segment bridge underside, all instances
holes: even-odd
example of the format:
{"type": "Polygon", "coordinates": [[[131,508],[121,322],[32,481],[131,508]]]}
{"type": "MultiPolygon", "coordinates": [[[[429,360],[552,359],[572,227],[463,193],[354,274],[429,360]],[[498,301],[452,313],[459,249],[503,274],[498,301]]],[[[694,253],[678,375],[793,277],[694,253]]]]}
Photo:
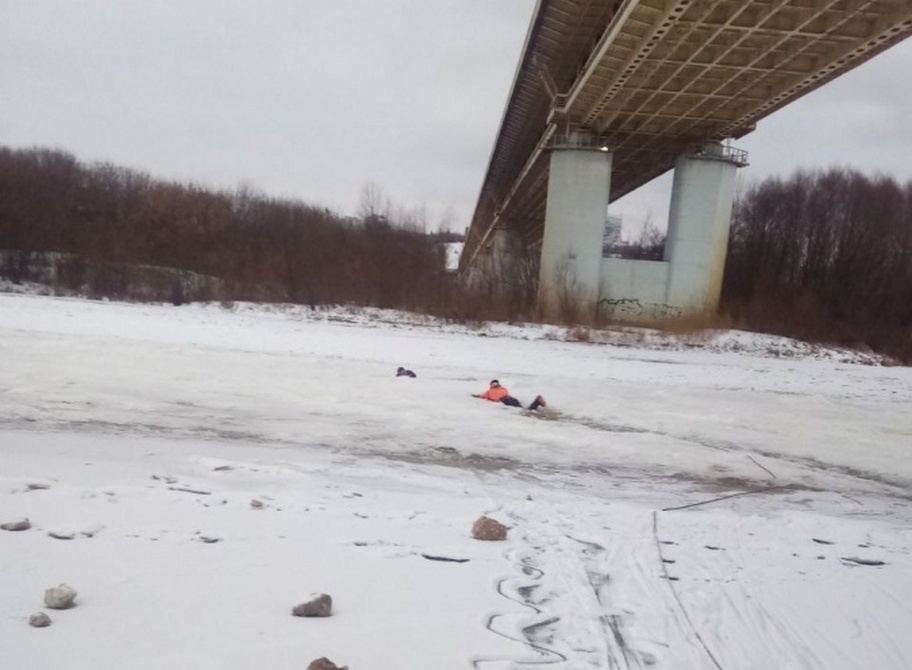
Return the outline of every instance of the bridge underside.
{"type": "Polygon", "coordinates": [[[584,138],[613,152],[610,200],[615,200],[671,169],[678,157],[705,141],[737,138],[753,130],[757,121],[912,34],[912,4],[907,0],[540,0],[527,40],[470,229],[461,265],[467,268],[498,226],[514,230],[531,246],[542,240],[549,167],[549,148],[584,138]]]}

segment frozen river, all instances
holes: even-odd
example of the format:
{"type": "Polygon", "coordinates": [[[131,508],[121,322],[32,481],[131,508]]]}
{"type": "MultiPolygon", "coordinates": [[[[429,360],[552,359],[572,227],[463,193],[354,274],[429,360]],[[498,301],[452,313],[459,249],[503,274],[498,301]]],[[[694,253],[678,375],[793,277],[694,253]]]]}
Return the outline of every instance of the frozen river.
{"type": "Polygon", "coordinates": [[[0,667],[137,668],[299,668],[322,655],[353,669],[425,668],[902,669],[912,667],[912,433],[912,369],[845,363],[852,357],[743,333],[719,334],[687,347],[650,337],[616,346],[568,341],[560,328],[429,325],[392,313],[238,305],[140,306],[0,293],[0,523],[29,518],[32,529],[0,534],[0,667]],[[64,581],[80,591],[76,609],[51,613],[51,628],[30,629],[27,616],[42,609],[42,591],[64,581]],[[543,417],[474,399],[494,376],[526,403],[540,392],[550,403],[543,417]],[[290,617],[290,608],[313,592],[331,593],[336,614],[325,621],[290,617]],[[503,544],[471,540],[470,524],[485,513],[511,528],[503,544]],[[418,372],[415,379],[394,377],[400,364],[418,372]]]}

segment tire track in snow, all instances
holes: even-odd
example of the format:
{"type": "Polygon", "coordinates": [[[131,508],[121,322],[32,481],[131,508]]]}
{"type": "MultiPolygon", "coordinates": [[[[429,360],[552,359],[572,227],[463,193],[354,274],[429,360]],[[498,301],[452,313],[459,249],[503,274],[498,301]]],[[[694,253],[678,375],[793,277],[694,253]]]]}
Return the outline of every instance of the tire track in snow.
{"type": "Polygon", "coordinates": [[[677,591],[672,583],[672,579],[667,570],[667,561],[663,555],[661,542],[658,535],[658,511],[652,511],[653,527],[653,534],[664,577],[675,600],[685,620],[699,643],[705,651],[709,659],[717,670],[724,670],[706,643],[699,631],[694,624],[677,591]]]}
{"type": "Polygon", "coordinates": [[[643,666],[638,655],[631,650],[625,637],[623,629],[623,616],[616,613],[609,613],[610,606],[609,589],[611,578],[607,566],[605,546],[593,541],[581,539],[564,534],[567,539],[582,545],[582,555],[590,588],[603,612],[598,618],[608,647],[607,659],[610,668],[614,668],[618,660],[623,660],[623,670],[641,670],[643,666]]]}
{"type": "Polygon", "coordinates": [[[793,635],[790,628],[781,617],[764,606],[762,592],[752,587],[749,580],[744,577],[745,561],[738,533],[722,546],[717,543],[704,545],[684,558],[693,559],[684,563],[679,558],[673,561],[666,556],[663,546],[681,546],[674,542],[659,540],[659,511],[653,512],[655,541],[669,589],[694,636],[711,665],[700,666],[726,670],[732,667],[752,667],[758,652],[757,646],[741,647],[741,640],[761,641],[764,646],[763,657],[773,667],[785,667],[778,664],[788,659],[788,667],[803,670],[824,670],[825,667],[803,641],[793,635]],[[685,583],[669,574],[668,565],[672,563],[687,570],[687,583],[705,582],[716,587],[711,589],[701,586],[698,592],[705,599],[696,609],[700,619],[693,616],[679,585],[685,583]],[[722,629],[734,619],[742,635],[733,637],[724,635],[722,629]],[[711,561],[700,560],[701,555],[711,557],[711,561]],[[749,629],[751,636],[742,634],[749,629]]]}
{"type": "MultiPolygon", "coordinates": [[[[761,658],[777,667],[812,670],[834,667],[830,661],[847,651],[841,639],[814,617],[827,610],[789,606],[794,600],[780,598],[789,585],[775,576],[786,568],[785,577],[808,566],[793,562],[794,537],[767,558],[771,564],[758,563],[757,551],[768,548],[758,538],[708,510],[710,503],[729,503],[732,496],[717,496],[685,505],[652,510],[593,499],[583,507],[572,497],[566,501],[529,500],[518,506],[505,505],[500,512],[512,519],[511,537],[519,546],[508,555],[520,574],[502,580],[497,591],[522,609],[490,616],[489,629],[521,645],[534,659],[482,658],[473,665],[480,670],[544,667],[599,670],[732,670],[756,667],[761,658]],[[681,545],[664,536],[673,530],[682,538],[681,545]]],[[[877,611],[866,611],[858,635],[868,637],[868,646],[883,638],[886,643],[873,655],[888,667],[907,667],[907,650],[889,635],[893,634],[877,611]]],[[[760,536],[769,539],[775,520],[770,517],[760,527],[760,536]]],[[[861,669],[860,658],[842,658],[840,667],[861,669]]],[[[764,494],[781,487],[773,486],[738,494],[764,494]]],[[[846,607],[840,598],[833,598],[833,606],[846,607]]],[[[823,579],[830,584],[837,575],[823,579]]]]}
{"type": "MultiPolygon", "coordinates": [[[[733,567],[740,575],[734,580],[740,597],[734,598],[732,594],[726,591],[724,595],[727,606],[744,621],[752,626],[756,639],[774,641],[779,644],[780,649],[787,647],[786,657],[803,670],[825,670],[826,666],[805,642],[794,634],[796,627],[792,625],[790,619],[796,616],[792,613],[778,613],[770,609],[764,602],[763,590],[753,585],[747,567],[748,562],[744,552],[743,534],[736,526],[733,531],[732,552],[737,554],[738,562],[732,561],[733,567]]],[[[741,656],[749,655],[747,651],[741,656]]]]}
{"type": "MultiPolygon", "coordinates": [[[[686,505],[653,512],[655,544],[668,586],[683,617],[711,666],[704,664],[700,666],[726,670],[730,667],[755,667],[752,663],[758,652],[757,646],[738,648],[743,636],[730,637],[723,634],[723,627],[729,616],[738,621],[740,631],[751,630],[750,640],[762,642],[764,646],[763,657],[772,664],[788,659],[789,667],[805,670],[824,670],[825,666],[802,640],[794,636],[791,628],[781,614],[771,611],[764,605],[761,591],[751,587],[750,581],[744,577],[745,563],[741,542],[736,530],[733,538],[723,546],[703,544],[704,556],[711,556],[714,565],[710,566],[701,557],[699,550],[686,556],[687,579],[692,583],[700,581],[716,585],[712,592],[704,586],[697,590],[707,601],[699,603],[697,610],[703,616],[701,622],[693,618],[679,587],[679,578],[669,575],[668,564],[677,564],[680,569],[686,566],[679,559],[670,560],[662,546],[677,546],[676,542],[659,540],[659,516],[661,512],[682,510],[696,505],[686,505]],[[712,645],[705,634],[715,633],[712,645]],[[737,554],[738,560],[731,559],[732,552],[737,554]],[[728,665],[733,658],[736,666],[728,665]]],[[[723,497],[710,499],[698,505],[729,499],[723,497]]]]}
{"type": "Polygon", "coordinates": [[[488,668],[544,666],[567,662],[567,657],[559,652],[535,641],[535,635],[541,630],[555,623],[557,619],[543,616],[543,610],[534,604],[531,596],[538,587],[543,571],[531,565],[528,557],[518,557],[516,552],[508,552],[507,558],[518,568],[523,576],[505,578],[498,581],[496,589],[499,595],[521,606],[525,610],[518,612],[502,612],[490,614],[486,622],[486,628],[493,633],[508,640],[521,644],[529,650],[540,655],[540,659],[515,661],[511,659],[497,658],[484,658],[472,660],[472,666],[478,670],[484,670],[488,668]],[[517,623],[531,614],[539,620],[524,626],[517,623]]]}
{"type": "MultiPolygon", "coordinates": [[[[476,669],[539,667],[555,666],[597,670],[645,670],[656,664],[660,648],[668,646],[650,632],[646,639],[631,638],[627,629],[627,618],[636,614],[615,601],[613,569],[622,565],[628,602],[644,602],[662,612],[671,606],[654,565],[654,555],[643,561],[643,543],[630,546],[607,536],[607,529],[560,512],[549,505],[544,510],[539,503],[535,509],[509,513],[515,522],[512,532],[520,536],[524,549],[509,552],[507,556],[517,567],[522,576],[505,578],[498,583],[497,593],[523,607],[520,611],[495,613],[489,616],[486,626],[495,634],[518,643],[539,656],[533,660],[518,660],[503,658],[481,658],[472,662],[476,669]]],[[[669,625],[680,632],[684,627],[675,615],[669,625]]]]}
{"type": "MultiPolygon", "coordinates": [[[[681,545],[667,541],[656,548],[667,558],[669,545],[677,545],[680,552],[674,563],[682,578],[668,585],[678,598],[702,644],[715,659],[717,669],[756,668],[758,659],[763,659],[767,667],[785,667],[803,670],[825,670],[834,666],[834,659],[839,659],[838,667],[856,670],[873,667],[905,668],[912,667],[884,624],[881,613],[862,600],[845,602],[841,597],[828,598],[827,590],[819,593],[823,601],[810,610],[781,595],[795,575],[804,575],[810,564],[799,561],[799,554],[791,552],[800,546],[793,541],[778,549],[782,556],[762,559],[760,570],[752,569],[758,562],[756,551],[768,548],[763,543],[749,540],[741,528],[689,514],[676,514],[675,530],[691,542],[681,545]],[[846,653],[850,646],[828,626],[827,614],[834,608],[842,612],[844,620],[863,621],[864,633],[873,633],[875,640],[867,644],[878,653],[875,658],[866,653],[864,659],[846,653]],[[775,582],[770,582],[770,564],[764,572],[762,563],[773,559],[775,582]],[[702,544],[698,538],[712,536],[712,544],[702,544]]],[[[822,583],[830,584],[839,579],[841,566],[831,566],[822,583]]],[[[671,526],[657,524],[657,538],[671,526]]],[[[815,556],[804,556],[804,560],[816,565],[815,556]]],[[[802,581],[794,581],[799,589],[802,581]]],[[[665,518],[658,511],[657,518],[665,518]]],[[[863,636],[860,627],[857,636],[863,636]]]]}

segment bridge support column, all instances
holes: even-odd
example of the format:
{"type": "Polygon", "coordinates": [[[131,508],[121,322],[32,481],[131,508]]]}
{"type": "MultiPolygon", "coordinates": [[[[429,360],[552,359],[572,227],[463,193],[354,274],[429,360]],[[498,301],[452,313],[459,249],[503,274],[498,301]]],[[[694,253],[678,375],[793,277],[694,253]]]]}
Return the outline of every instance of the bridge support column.
{"type": "Polygon", "coordinates": [[[500,275],[510,272],[516,261],[516,250],[518,246],[517,236],[515,232],[504,226],[497,226],[493,232],[493,244],[492,248],[493,264],[496,273],[500,275]]]}
{"type": "Polygon", "coordinates": [[[710,143],[694,154],[680,157],[675,166],[665,253],[669,268],[666,290],[666,304],[679,309],[684,314],[715,311],[718,307],[721,292],[735,187],[736,168],[746,164],[746,154],[742,152],[731,153],[720,144],[710,143]]]}
{"type": "Polygon", "coordinates": [[[469,271],[467,277],[467,284],[474,290],[501,301],[515,291],[514,282],[518,263],[517,252],[521,245],[516,232],[501,224],[493,229],[489,238],[478,254],[476,261],[469,271]]]}
{"type": "Polygon", "coordinates": [[[502,300],[508,297],[514,289],[513,283],[517,261],[516,255],[518,247],[517,234],[505,226],[498,226],[493,231],[488,265],[486,269],[486,283],[485,292],[502,300]]]}
{"type": "Polygon", "coordinates": [[[552,149],[539,277],[539,306],[546,320],[587,320],[594,315],[599,295],[602,259],[602,247],[609,197],[612,154],[591,145],[592,141],[585,136],[571,136],[568,145],[552,149]]]}

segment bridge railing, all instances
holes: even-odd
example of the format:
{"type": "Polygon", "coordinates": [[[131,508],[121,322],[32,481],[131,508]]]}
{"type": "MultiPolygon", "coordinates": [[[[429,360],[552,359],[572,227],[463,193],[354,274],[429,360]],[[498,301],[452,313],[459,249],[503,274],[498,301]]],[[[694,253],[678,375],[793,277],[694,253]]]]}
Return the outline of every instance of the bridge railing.
{"type": "Polygon", "coordinates": [[[749,156],[747,151],[733,146],[716,143],[708,143],[694,146],[685,154],[689,157],[696,157],[733,163],[740,168],[749,165],[748,158],[749,156]]]}
{"type": "Polygon", "coordinates": [[[606,151],[610,150],[603,138],[591,132],[578,130],[570,130],[562,132],[556,132],[550,137],[545,146],[548,149],[566,148],[583,149],[606,151]]]}

